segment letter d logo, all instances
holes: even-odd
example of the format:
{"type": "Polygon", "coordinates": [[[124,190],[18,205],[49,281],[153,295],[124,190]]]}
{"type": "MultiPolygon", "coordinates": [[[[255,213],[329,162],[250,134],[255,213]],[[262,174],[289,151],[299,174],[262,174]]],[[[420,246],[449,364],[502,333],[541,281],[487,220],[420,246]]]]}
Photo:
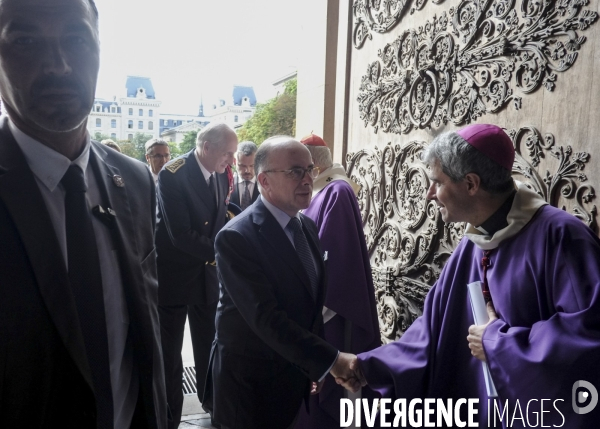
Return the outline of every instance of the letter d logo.
{"type": "Polygon", "coordinates": [[[572,389],[572,405],[576,414],[586,414],[592,411],[596,406],[598,402],[598,393],[595,387],[590,383],[583,380],[579,380],[574,383],[572,389]],[[590,397],[588,405],[583,407],[579,406],[587,402],[589,397],[590,397]]]}

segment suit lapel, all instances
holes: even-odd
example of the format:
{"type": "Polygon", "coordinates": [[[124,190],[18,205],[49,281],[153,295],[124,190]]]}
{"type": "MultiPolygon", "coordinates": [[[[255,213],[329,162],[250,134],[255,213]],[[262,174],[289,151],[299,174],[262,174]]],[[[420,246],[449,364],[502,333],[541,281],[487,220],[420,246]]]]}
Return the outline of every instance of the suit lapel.
{"type": "Polygon", "coordinates": [[[191,189],[193,189],[197,196],[199,201],[206,206],[207,210],[214,212],[216,202],[210,196],[208,185],[196,158],[194,151],[193,150],[187,154],[186,164],[187,168],[188,179],[191,184],[191,189]]]}
{"type": "Polygon", "coordinates": [[[221,174],[216,174],[217,181],[217,185],[219,190],[217,210],[216,217],[217,221],[213,223],[217,229],[213,231],[213,237],[215,236],[225,223],[227,208],[228,208],[225,202],[229,186],[229,180],[226,173],[221,174]]]}
{"type": "Polygon", "coordinates": [[[298,277],[305,287],[311,297],[313,293],[309,278],[294,248],[286,234],[277,221],[262,202],[260,199],[256,205],[255,214],[255,222],[259,227],[259,232],[285,262],[291,267],[293,271],[298,277]]]}
{"type": "Polygon", "coordinates": [[[239,193],[239,176],[235,176],[234,182],[233,186],[234,186],[231,197],[231,202],[232,202],[238,206],[241,207],[241,199],[239,193]]]}
{"type": "MultiPolygon", "coordinates": [[[[103,201],[116,213],[115,221],[116,229],[113,235],[118,247],[120,258],[133,258],[138,261],[141,259],[137,253],[138,246],[136,241],[135,224],[131,210],[128,196],[129,188],[126,182],[122,181],[121,173],[118,168],[109,164],[106,160],[106,153],[92,144],[90,158],[90,162],[98,184],[103,201]],[[119,182],[122,186],[118,186],[119,182]]],[[[123,267],[132,267],[137,265],[126,262],[120,265],[123,267]]],[[[127,285],[123,281],[125,290],[127,285]]],[[[129,273],[125,273],[129,277],[129,273]]]]}
{"type": "Polygon", "coordinates": [[[316,299],[320,306],[324,302],[324,298],[326,293],[327,276],[325,264],[323,257],[319,252],[320,247],[319,242],[319,238],[316,232],[312,229],[307,228],[306,221],[307,217],[301,214],[300,216],[302,220],[302,227],[312,252],[320,274],[319,279],[319,297],[316,299]]]}
{"type": "Polygon", "coordinates": [[[53,225],[35,178],[8,127],[8,120],[4,117],[0,132],[0,196],[15,224],[28,257],[44,303],[61,339],[82,375],[91,387],[91,375],[87,360],[81,331],[79,327],[76,305],[70,288],[66,266],[54,229],[53,225]]]}

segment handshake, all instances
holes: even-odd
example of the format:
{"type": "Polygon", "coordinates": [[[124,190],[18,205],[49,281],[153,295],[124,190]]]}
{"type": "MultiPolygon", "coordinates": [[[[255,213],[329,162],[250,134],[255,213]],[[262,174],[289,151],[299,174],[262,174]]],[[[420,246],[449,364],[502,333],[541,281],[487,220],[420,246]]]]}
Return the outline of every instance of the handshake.
{"type": "Polygon", "coordinates": [[[337,384],[341,385],[348,390],[354,393],[360,390],[360,388],[366,385],[367,383],[359,367],[356,355],[340,352],[336,361],[330,371],[337,384]]]}

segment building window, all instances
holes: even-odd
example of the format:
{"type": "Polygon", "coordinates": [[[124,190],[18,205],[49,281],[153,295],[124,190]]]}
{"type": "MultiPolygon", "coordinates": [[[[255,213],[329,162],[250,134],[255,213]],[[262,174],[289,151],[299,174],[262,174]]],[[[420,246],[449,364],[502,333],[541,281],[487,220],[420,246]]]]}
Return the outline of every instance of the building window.
{"type": "Polygon", "coordinates": [[[101,108],[100,106],[96,106],[95,109],[96,112],[101,112],[101,108]]]}
{"type": "Polygon", "coordinates": [[[143,129],[143,121],[138,121],[138,129],[143,129]]]}
{"type": "Polygon", "coordinates": [[[153,123],[154,122],[150,121],[148,123],[148,130],[153,130],[153,123]]]}
{"type": "Polygon", "coordinates": [[[131,140],[129,141],[133,140],[133,134],[128,134],[128,140],[131,140]]]}
{"type": "Polygon", "coordinates": [[[149,109],[148,114],[149,117],[153,117],[153,110],[151,109],[149,109]]]}
{"type": "Polygon", "coordinates": [[[130,120],[128,122],[128,129],[133,129],[133,122],[134,121],[130,120]]]}
{"type": "Polygon", "coordinates": [[[165,120],[161,119],[160,121],[160,125],[163,126],[165,125],[165,120]]]}
{"type": "Polygon", "coordinates": [[[115,128],[117,127],[117,123],[116,119],[112,119],[111,122],[111,128],[115,128]]]}
{"type": "Polygon", "coordinates": [[[236,124],[239,120],[238,115],[235,115],[234,118],[234,122],[236,122],[236,124]]]}
{"type": "Polygon", "coordinates": [[[129,108],[129,115],[132,116],[133,114],[133,108],[129,108]]]}
{"type": "Polygon", "coordinates": [[[117,137],[116,138],[116,133],[111,133],[111,139],[116,139],[117,137]]]}
{"type": "Polygon", "coordinates": [[[101,127],[101,120],[100,118],[96,118],[96,127],[101,127]]]}
{"type": "Polygon", "coordinates": [[[143,116],[143,109],[139,109],[139,115],[137,116],[143,116]]]}
{"type": "Polygon", "coordinates": [[[110,109],[111,113],[115,113],[116,112],[116,108],[113,106],[112,105],[110,109]]]}

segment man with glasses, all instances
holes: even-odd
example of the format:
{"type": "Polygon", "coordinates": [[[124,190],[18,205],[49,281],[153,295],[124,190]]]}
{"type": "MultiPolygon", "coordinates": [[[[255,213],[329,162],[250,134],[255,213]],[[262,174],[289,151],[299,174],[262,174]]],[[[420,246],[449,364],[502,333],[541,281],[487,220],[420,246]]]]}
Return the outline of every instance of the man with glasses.
{"type": "Polygon", "coordinates": [[[189,321],[195,363],[198,397],[202,397],[211,347],[215,332],[215,315],[219,292],[215,263],[214,238],[227,220],[229,180],[226,168],[232,164],[238,141],[235,132],[225,123],[212,123],[198,132],[195,149],[166,164],[159,174],[158,185],[158,195],[159,211],[156,235],[157,263],[159,284],[158,294],[162,347],[164,357],[167,398],[172,414],[171,428],[178,428],[180,421],[183,403],[182,382],[183,365],[181,355],[186,317],[189,321]]]}
{"type": "Polygon", "coordinates": [[[256,152],[255,165],[261,195],[253,205],[235,218],[219,233],[215,242],[216,256],[221,292],[216,321],[217,332],[211,358],[211,376],[203,402],[223,428],[254,429],[262,428],[285,429],[293,426],[303,400],[320,389],[320,383],[329,371],[342,378],[349,376],[338,368],[348,368],[348,357],[322,339],[323,324],[321,312],[323,304],[327,253],[320,248],[316,225],[299,211],[308,207],[312,196],[313,179],[320,172],[313,165],[310,153],[302,144],[290,137],[280,136],[266,140],[256,152]]]}
{"type": "Polygon", "coordinates": [[[157,137],[146,142],[145,146],[146,156],[145,154],[146,160],[154,178],[155,184],[158,182],[158,174],[162,168],[171,158],[169,144],[164,140],[157,137]]]}

